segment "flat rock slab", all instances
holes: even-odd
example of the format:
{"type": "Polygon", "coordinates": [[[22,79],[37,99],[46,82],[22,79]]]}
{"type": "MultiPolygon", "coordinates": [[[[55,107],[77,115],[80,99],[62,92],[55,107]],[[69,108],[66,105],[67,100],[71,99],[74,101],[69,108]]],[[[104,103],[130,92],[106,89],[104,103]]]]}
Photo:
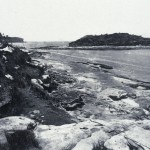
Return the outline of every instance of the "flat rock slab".
{"type": "MultiPolygon", "coordinates": [[[[0,148],[4,146],[4,150],[11,146],[17,146],[11,142],[16,140],[12,137],[19,139],[17,141],[21,143],[24,142],[20,139],[26,139],[28,146],[36,146],[32,148],[38,149],[41,148],[41,150],[60,150],[69,149],[78,150],[82,150],[86,147],[86,150],[92,150],[96,147],[114,150],[122,149],[120,150],[130,150],[130,147],[135,147],[144,149],[148,150],[150,146],[150,138],[149,140],[150,134],[150,120],[143,120],[139,121],[131,120],[111,120],[109,121],[89,119],[86,121],[58,126],[50,125],[37,125],[35,129],[29,130],[28,128],[29,124],[34,124],[33,120],[23,117],[16,116],[14,117],[9,117],[0,119],[0,148]],[[26,137],[22,135],[30,135],[31,141],[26,137]],[[5,136],[5,132],[6,134],[8,136],[5,136]]],[[[23,147],[26,147],[25,143],[23,147]]]]}
{"type": "Polygon", "coordinates": [[[20,117],[16,116],[12,116],[14,117],[8,117],[0,119],[0,130],[4,131],[13,130],[26,130],[29,124],[34,124],[36,123],[32,120],[28,118],[19,116],[20,117]]]}

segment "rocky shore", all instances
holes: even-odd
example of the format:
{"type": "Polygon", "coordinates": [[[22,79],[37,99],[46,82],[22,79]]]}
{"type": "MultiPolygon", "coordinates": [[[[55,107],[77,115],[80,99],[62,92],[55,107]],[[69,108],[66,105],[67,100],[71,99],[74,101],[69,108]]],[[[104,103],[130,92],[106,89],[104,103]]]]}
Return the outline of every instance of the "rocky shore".
{"type": "MultiPolygon", "coordinates": [[[[90,78],[87,73],[84,77],[73,77],[65,70],[58,72],[53,65],[43,65],[35,59],[41,57],[41,53],[24,50],[8,45],[0,49],[0,119],[0,150],[81,150],[131,150],[150,149],[150,114],[149,102],[150,88],[149,83],[145,83],[138,81],[134,81],[121,77],[113,76],[114,82],[118,84],[118,87],[110,87],[103,89],[94,78],[90,78]],[[88,87],[90,82],[91,89],[88,87]],[[123,84],[126,88],[122,88],[123,84]]],[[[76,62],[76,65],[82,64],[93,69],[99,69],[106,76],[114,68],[111,66],[88,62],[89,63],[76,62]]],[[[60,65],[56,67],[60,68],[60,65]]]]}

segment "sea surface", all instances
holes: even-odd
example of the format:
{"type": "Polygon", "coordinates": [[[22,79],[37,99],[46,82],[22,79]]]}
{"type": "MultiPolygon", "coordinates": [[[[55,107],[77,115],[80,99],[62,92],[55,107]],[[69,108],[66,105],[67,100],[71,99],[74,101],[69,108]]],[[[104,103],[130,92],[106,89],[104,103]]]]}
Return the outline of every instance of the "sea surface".
{"type": "MultiPolygon", "coordinates": [[[[27,43],[23,43],[23,46],[32,51],[43,52],[44,57],[42,57],[43,61],[47,61],[47,62],[51,61],[59,63],[67,67],[63,69],[66,69],[73,66],[73,62],[87,62],[98,63],[108,65],[113,67],[113,71],[111,71],[115,74],[129,78],[146,82],[150,82],[150,49],[127,50],[126,49],[122,50],[76,50],[70,49],[72,50],[62,49],[64,50],[58,49],[41,49],[37,47],[56,46],[58,46],[63,47],[68,45],[68,42],[25,42],[27,43]],[[32,48],[37,48],[35,49],[30,49],[32,48]]],[[[74,71],[73,67],[72,69],[71,67],[71,71],[74,71]]]]}

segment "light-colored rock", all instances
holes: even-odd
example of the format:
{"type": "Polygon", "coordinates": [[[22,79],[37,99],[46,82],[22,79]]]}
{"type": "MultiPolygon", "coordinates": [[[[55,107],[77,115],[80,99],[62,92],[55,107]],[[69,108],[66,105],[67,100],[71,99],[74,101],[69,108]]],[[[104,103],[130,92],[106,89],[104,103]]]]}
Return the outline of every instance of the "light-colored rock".
{"type": "Polygon", "coordinates": [[[131,130],[125,132],[125,136],[126,138],[131,140],[135,143],[141,146],[141,147],[150,149],[150,130],[147,130],[137,126],[134,127],[130,129],[131,130]]]}
{"type": "Polygon", "coordinates": [[[34,119],[35,117],[35,115],[34,114],[30,114],[30,118],[34,119]]]}
{"type": "Polygon", "coordinates": [[[46,87],[50,87],[50,84],[42,84],[46,87]]]}
{"type": "Polygon", "coordinates": [[[16,70],[20,68],[20,66],[18,65],[14,67],[16,70]]]}
{"type": "Polygon", "coordinates": [[[33,113],[36,114],[40,114],[40,111],[38,110],[34,110],[33,113]]]}
{"type": "Polygon", "coordinates": [[[83,81],[95,83],[97,81],[95,79],[88,77],[83,76],[79,76],[76,78],[80,81],[83,81]]]}
{"type": "Polygon", "coordinates": [[[26,130],[28,125],[31,123],[35,124],[36,123],[32,120],[24,117],[12,116],[14,117],[8,117],[0,119],[0,130],[4,131],[13,130],[26,130]]]}
{"type": "MultiPolygon", "coordinates": [[[[101,82],[97,80],[95,75],[92,73],[87,73],[83,74],[84,73],[80,74],[77,74],[74,76],[80,84],[81,82],[83,86],[84,84],[84,88],[86,88],[82,90],[85,91],[87,93],[92,93],[96,92],[97,93],[101,92],[102,87],[101,82]]],[[[96,94],[97,96],[100,94],[96,94]]]]}
{"type": "Polygon", "coordinates": [[[103,141],[104,142],[108,139],[110,138],[109,135],[102,130],[101,130],[97,132],[94,132],[91,137],[86,138],[80,141],[73,149],[74,150],[85,150],[83,149],[88,150],[93,150],[94,146],[98,145],[102,143],[103,145],[103,141]]]}
{"type": "MultiPolygon", "coordinates": [[[[92,119],[87,119],[86,121],[58,126],[50,125],[38,125],[34,130],[35,137],[38,142],[40,147],[44,150],[62,150],[66,149],[81,150],[92,150],[96,146],[103,146],[103,142],[105,147],[105,148],[113,150],[129,150],[129,144],[139,148],[142,147],[146,150],[150,147],[150,120],[140,120],[140,121],[124,119],[123,120],[117,119],[113,119],[108,121],[92,119]]],[[[23,117],[19,117],[7,117],[0,120],[0,139],[1,145],[7,145],[7,139],[5,138],[4,131],[14,130],[12,131],[21,130],[26,130],[29,126],[30,123],[35,124],[33,120],[23,117]]]]}
{"type": "Polygon", "coordinates": [[[67,127],[59,128],[59,127],[54,129],[50,128],[48,129],[50,130],[41,131],[36,132],[36,138],[38,141],[43,150],[49,150],[47,149],[54,150],[60,150],[74,147],[74,145],[80,141],[82,139],[87,137],[88,135],[80,129],[78,128],[74,128],[73,126],[68,128],[67,127]]]}
{"type": "Polygon", "coordinates": [[[2,57],[6,62],[7,58],[5,55],[2,55],[2,57]]]}
{"type": "Polygon", "coordinates": [[[150,100],[149,95],[150,97],[150,90],[142,90],[136,89],[135,92],[137,97],[145,97],[145,98],[150,100]]]}
{"type": "Polygon", "coordinates": [[[146,115],[149,115],[150,113],[150,112],[144,109],[143,110],[146,115]]]}
{"type": "Polygon", "coordinates": [[[91,129],[94,127],[96,128],[97,123],[89,121],[84,121],[86,122],[83,122],[75,124],[71,124],[59,126],[44,126],[42,125],[38,126],[36,130],[35,131],[36,138],[38,141],[43,150],[57,150],[70,149],[74,147],[81,139],[84,139],[88,137],[92,133],[91,129]]]}
{"type": "Polygon", "coordinates": [[[129,150],[128,141],[126,137],[125,138],[125,133],[132,128],[136,127],[145,128],[150,128],[150,120],[137,121],[124,119],[125,120],[112,120],[108,121],[100,120],[95,120],[91,119],[86,121],[77,123],[59,126],[45,125],[39,125],[34,132],[39,143],[43,150],[62,150],[66,149],[81,150],[85,149],[86,150],[91,150],[97,145],[105,143],[104,146],[109,149],[119,150],[129,150]],[[113,131],[116,135],[114,137],[112,133],[113,131]]]}
{"type": "Polygon", "coordinates": [[[104,145],[107,149],[112,150],[130,150],[127,144],[128,144],[128,141],[123,137],[125,136],[120,135],[116,135],[112,137],[104,143],[104,145]]]}
{"type": "MultiPolygon", "coordinates": [[[[50,61],[49,59],[48,64],[46,60],[45,60],[44,62],[46,62],[48,66],[52,66],[56,69],[61,70],[68,70],[66,71],[71,72],[71,67],[70,66],[66,64],[60,63],[57,61],[53,61],[52,60],[50,61]]],[[[43,62],[43,60],[42,59],[39,61],[43,62]]],[[[51,53],[53,53],[52,51],[51,53]]]]}
{"type": "Polygon", "coordinates": [[[10,74],[6,74],[5,77],[11,80],[13,80],[13,78],[10,74]]]}
{"type": "Polygon", "coordinates": [[[7,99],[0,102],[0,107],[1,107],[9,103],[10,101],[10,99],[7,99]]]}
{"type": "Polygon", "coordinates": [[[42,75],[43,80],[44,79],[46,79],[50,76],[48,75],[42,75]]]}
{"type": "Polygon", "coordinates": [[[122,99],[122,103],[123,102],[129,105],[130,108],[130,106],[133,107],[139,107],[139,104],[134,101],[134,100],[130,98],[125,98],[127,99],[122,99]]]}
{"type": "Polygon", "coordinates": [[[43,90],[43,86],[40,85],[42,81],[41,81],[37,79],[31,79],[31,83],[37,87],[38,88],[43,90]]]}
{"type": "Polygon", "coordinates": [[[127,79],[119,77],[113,77],[115,80],[123,83],[128,84],[136,85],[137,83],[137,82],[127,79]]]}
{"type": "Polygon", "coordinates": [[[141,90],[145,90],[146,88],[142,86],[138,86],[137,89],[141,90]]]}
{"type": "Polygon", "coordinates": [[[2,49],[0,49],[0,51],[6,51],[12,53],[13,49],[13,48],[6,46],[8,47],[6,47],[2,49]]]}

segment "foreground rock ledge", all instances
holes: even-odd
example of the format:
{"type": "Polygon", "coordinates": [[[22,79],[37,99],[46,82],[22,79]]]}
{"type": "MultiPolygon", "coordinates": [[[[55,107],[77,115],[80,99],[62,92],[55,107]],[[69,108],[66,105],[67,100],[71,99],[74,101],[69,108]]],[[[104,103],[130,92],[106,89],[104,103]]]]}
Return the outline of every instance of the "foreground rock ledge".
{"type": "Polygon", "coordinates": [[[101,120],[88,120],[83,122],[63,125],[60,126],[35,124],[35,121],[25,117],[15,116],[13,117],[7,117],[0,120],[0,149],[7,150],[12,149],[15,145],[20,144],[25,145],[21,150],[29,149],[44,150],[65,150],[63,149],[72,150],[81,150],[86,149],[84,150],[105,149],[117,150],[119,149],[124,150],[137,149],[141,149],[150,150],[150,120],[134,121],[136,120],[110,120],[109,122],[101,120]],[[14,137],[17,139],[27,139],[23,141],[13,139],[16,143],[12,143],[12,137],[14,137]],[[32,124],[34,128],[29,128],[32,124]],[[24,137],[21,137],[23,133],[24,137]]]}

